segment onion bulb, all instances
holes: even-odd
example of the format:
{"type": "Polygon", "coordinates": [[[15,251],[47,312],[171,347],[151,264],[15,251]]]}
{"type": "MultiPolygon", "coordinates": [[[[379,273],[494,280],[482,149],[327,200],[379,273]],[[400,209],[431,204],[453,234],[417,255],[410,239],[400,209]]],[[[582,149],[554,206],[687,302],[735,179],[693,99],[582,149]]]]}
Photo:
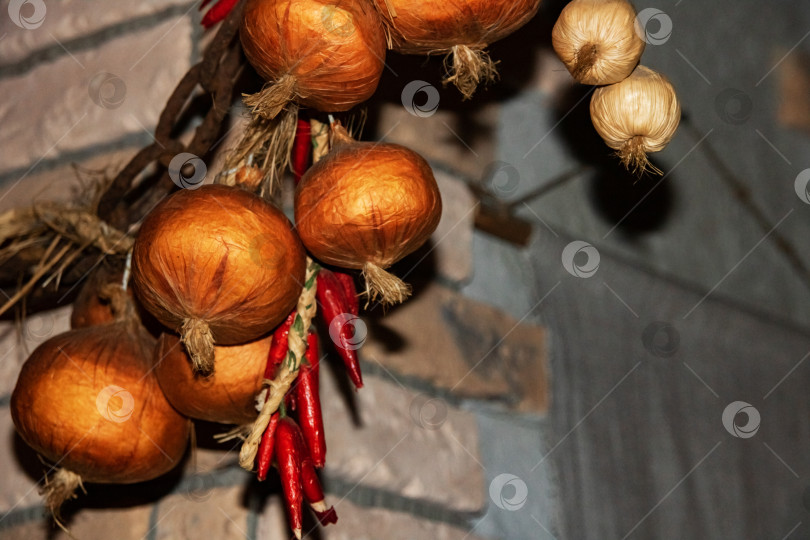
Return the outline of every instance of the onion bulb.
{"type": "Polygon", "coordinates": [[[642,38],[643,33],[639,26],[633,6],[626,0],[572,0],[562,11],[552,31],[552,43],[554,50],[577,82],[592,85],[605,85],[619,82],[628,77],[638,63],[645,48],[645,42],[642,38]]]}
{"type": "Polygon", "coordinates": [[[196,190],[181,190],[158,205],[145,219],[133,248],[132,267],[133,286],[140,301],[161,323],[180,334],[197,371],[207,375],[214,369],[214,343],[225,345],[244,343],[258,338],[278,325],[296,305],[304,279],[305,253],[288,220],[281,211],[257,196],[239,188],[220,185],[205,185],[196,190]]]}
{"type": "Polygon", "coordinates": [[[102,483],[131,483],[145,481],[161,475],[176,466],[184,454],[190,431],[190,422],[173,409],[164,396],[151,370],[151,360],[155,339],[136,322],[124,321],[70,331],[51,338],[36,349],[24,364],[10,401],[12,419],[22,439],[42,456],[62,467],[49,481],[44,490],[47,505],[58,519],[59,507],[83,481],[102,483]]]}
{"type": "MultiPolygon", "coordinates": [[[[114,322],[116,318],[116,314],[114,310],[113,301],[117,300],[123,277],[123,271],[113,269],[106,265],[102,265],[88,276],[87,280],[81,288],[73,304],[70,322],[71,328],[82,328],[114,322]]],[[[132,291],[128,288],[128,296],[132,298],[132,291]]]]}
{"type": "Polygon", "coordinates": [[[427,162],[415,152],[396,144],[355,142],[341,126],[333,127],[333,148],[302,177],[295,194],[295,212],[297,229],[303,243],[314,256],[324,262],[345,268],[362,269],[366,282],[367,297],[371,302],[379,296],[384,304],[400,303],[410,295],[410,287],[394,276],[383,270],[418,248],[426,242],[439,223],[442,207],[438,186],[427,162]]]}
{"type": "Polygon", "coordinates": [[[159,339],[154,355],[155,374],[166,397],[177,410],[190,417],[213,422],[243,424],[254,421],[258,413],[255,407],[255,398],[262,388],[263,377],[272,338],[268,337],[241,345],[215,347],[216,372],[206,378],[195,375],[191,361],[177,336],[164,333],[159,339]]]}
{"type": "Polygon", "coordinates": [[[590,105],[591,120],[596,130],[608,146],[615,150],[625,166],[639,173],[643,173],[648,167],[659,173],[660,171],[651,166],[647,158],[647,153],[660,151],[669,143],[679,124],[681,113],[679,102],[673,86],[664,76],[644,66],[638,66],[627,79],[615,84],[598,88],[593,93],[590,105]]]}
{"type": "Polygon", "coordinates": [[[273,118],[291,101],[326,112],[345,111],[368,99],[375,91],[382,73],[386,49],[385,36],[381,20],[367,0],[248,0],[244,12],[240,36],[244,51],[249,61],[259,74],[272,84],[261,92],[247,98],[244,102],[257,113],[268,118],[273,118]]]}
{"type": "Polygon", "coordinates": [[[486,46],[514,32],[528,22],[537,11],[541,0],[399,0],[374,0],[389,30],[393,51],[406,54],[427,54],[448,53],[452,55],[452,67],[445,81],[456,85],[466,100],[471,97],[480,82],[489,82],[497,77],[495,64],[485,51],[486,46]]]}

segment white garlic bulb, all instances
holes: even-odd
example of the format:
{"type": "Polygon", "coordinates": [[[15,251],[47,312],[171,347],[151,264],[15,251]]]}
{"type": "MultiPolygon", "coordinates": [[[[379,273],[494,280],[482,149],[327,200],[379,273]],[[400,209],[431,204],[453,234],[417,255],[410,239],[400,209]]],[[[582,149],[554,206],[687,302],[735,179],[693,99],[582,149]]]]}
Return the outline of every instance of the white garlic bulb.
{"type": "Polygon", "coordinates": [[[572,0],[562,11],[552,31],[552,43],[554,50],[577,82],[593,85],[603,85],[617,83],[629,76],[639,61],[645,46],[633,6],[626,0],[572,0]]]}
{"type": "Polygon", "coordinates": [[[598,88],[593,93],[590,105],[591,120],[596,130],[609,147],[616,150],[624,165],[628,168],[640,173],[649,168],[661,173],[649,164],[646,154],[662,150],[672,138],[679,124],[681,113],[680,105],[672,84],[662,75],[649,68],[639,65],[628,77],[619,83],[598,88]]]}

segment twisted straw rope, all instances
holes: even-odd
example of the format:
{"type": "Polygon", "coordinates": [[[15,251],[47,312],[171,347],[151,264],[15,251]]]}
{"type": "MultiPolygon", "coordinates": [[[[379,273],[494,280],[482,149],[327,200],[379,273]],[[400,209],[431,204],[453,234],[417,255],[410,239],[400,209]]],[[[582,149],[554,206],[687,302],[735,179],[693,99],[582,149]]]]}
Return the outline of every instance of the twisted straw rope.
{"type": "Polygon", "coordinates": [[[316,279],[320,267],[308,257],[305,284],[299,297],[297,307],[297,315],[288,335],[288,355],[275,379],[264,381],[268,386],[267,396],[259,415],[252,425],[251,430],[240,450],[239,461],[241,467],[249,471],[253,470],[259,444],[272,416],[277,410],[298,374],[301,363],[307,348],[307,336],[312,320],[316,313],[316,279]]]}
{"type": "MultiPolygon", "coordinates": [[[[307,268],[304,285],[297,306],[297,316],[288,335],[288,355],[275,379],[264,381],[267,386],[267,393],[259,415],[252,425],[240,451],[239,461],[242,468],[252,472],[258,450],[259,444],[272,416],[277,410],[298,374],[302,359],[307,349],[307,335],[317,308],[316,297],[316,280],[320,266],[307,256],[307,268]],[[301,325],[297,324],[300,317],[301,325]]],[[[311,119],[313,146],[313,162],[318,162],[329,150],[329,130],[327,125],[311,119]]]]}

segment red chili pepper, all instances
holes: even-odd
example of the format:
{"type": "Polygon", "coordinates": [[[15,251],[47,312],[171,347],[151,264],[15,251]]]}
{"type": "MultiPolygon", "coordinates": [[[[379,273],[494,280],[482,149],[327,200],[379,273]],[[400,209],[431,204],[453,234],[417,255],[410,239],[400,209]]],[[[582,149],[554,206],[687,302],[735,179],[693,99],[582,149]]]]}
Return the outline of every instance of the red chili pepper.
{"type": "Polygon", "coordinates": [[[306,361],[301,364],[295,388],[296,396],[299,407],[298,416],[304,440],[315,467],[321,468],[325,465],[326,445],[321,407],[319,395],[319,361],[318,338],[316,333],[310,332],[308,336],[308,346],[305,357],[306,361]]]}
{"type": "Polygon", "coordinates": [[[362,388],[363,384],[359,363],[356,352],[351,340],[353,329],[346,318],[347,315],[354,317],[350,312],[351,308],[348,301],[345,297],[343,286],[332,271],[322,268],[319,272],[317,282],[316,298],[320,306],[320,310],[330,330],[330,336],[334,337],[333,321],[341,326],[337,330],[339,343],[335,344],[338,352],[350,377],[356,388],[362,388]],[[342,317],[339,321],[335,322],[336,317],[342,317]]]}
{"type": "Polygon", "coordinates": [[[322,526],[337,523],[338,517],[333,506],[328,508],[326,507],[324,494],[313,463],[311,459],[305,458],[302,462],[302,467],[301,474],[304,497],[310,505],[322,526]]]}
{"type": "Polygon", "coordinates": [[[343,287],[344,294],[351,314],[356,316],[359,315],[359,301],[353,276],[351,274],[335,271],[334,274],[343,287]]]}
{"type": "Polygon", "coordinates": [[[289,349],[288,342],[288,337],[289,331],[296,317],[297,311],[293,310],[288,316],[276,329],[273,334],[264,377],[266,379],[272,379],[275,375],[276,368],[286,357],[289,349]]]}
{"type": "Polygon", "coordinates": [[[284,403],[287,411],[293,411],[293,412],[297,410],[297,404],[298,402],[296,394],[294,391],[288,391],[284,398],[284,403]]]}
{"type": "Polygon", "coordinates": [[[294,174],[296,185],[300,179],[309,167],[312,147],[311,136],[311,127],[309,122],[302,119],[298,119],[295,137],[292,150],[291,161],[292,170],[294,174]]]}
{"type": "MultiPolygon", "coordinates": [[[[204,28],[209,28],[220,21],[224,20],[233,7],[238,3],[238,0],[219,0],[205,15],[202,20],[201,23],[204,28]]],[[[203,0],[200,9],[203,9],[208,4],[210,0],[203,0]]]]}
{"type": "Polygon", "coordinates": [[[275,435],[280,416],[278,412],[273,414],[260,442],[257,461],[257,476],[259,481],[264,481],[271,465],[275,446],[275,435]]]}
{"type": "Polygon", "coordinates": [[[287,416],[280,420],[277,428],[276,459],[278,467],[289,520],[296,538],[301,539],[302,533],[303,512],[301,470],[303,443],[301,432],[298,426],[291,417],[287,416]]]}

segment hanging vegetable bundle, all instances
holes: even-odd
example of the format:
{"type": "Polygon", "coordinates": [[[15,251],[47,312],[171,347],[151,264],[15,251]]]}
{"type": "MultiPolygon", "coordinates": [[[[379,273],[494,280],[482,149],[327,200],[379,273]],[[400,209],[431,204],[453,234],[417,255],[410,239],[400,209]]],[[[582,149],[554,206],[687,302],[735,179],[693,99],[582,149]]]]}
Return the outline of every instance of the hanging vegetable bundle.
{"type": "Polygon", "coordinates": [[[572,0],[562,11],[553,29],[552,40],[554,50],[578,83],[600,85],[594,90],[590,104],[590,112],[593,125],[606,144],[615,151],[625,167],[639,175],[649,170],[662,175],[660,170],[650,164],[647,154],[662,150],[672,138],[679,124],[681,111],[679,101],[672,85],[663,75],[638,64],[645,47],[644,32],[640,25],[633,7],[627,0],[572,0]]]}
{"type": "MultiPolygon", "coordinates": [[[[338,520],[334,510],[326,506],[316,470],[326,465],[326,443],[319,392],[321,352],[312,322],[319,310],[351,380],[358,390],[363,384],[353,326],[360,310],[352,274],[320,267],[320,263],[363,273],[367,303],[395,304],[408,298],[411,287],[385,270],[423,245],[438,226],[443,204],[431,168],[421,156],[397,144],[356,142],[337,122],[331,126],[331,146],[323,141],[307,172],[315,129],[297,116],[297,104],[326,112],[346,111],[368,99],[377,87],[384,65],[386,30],[393,49],[404,54],[452,54],[452,65],[448,77],[468,99],[480,82],[496,78],[495,64],[484,51],[487,45],[522,27],[537,11],[540,0],[492,3],[481,0],[250,0],[219,0],[203,21],[209,26],[233,9],[241,10],[240,39],[247,59],[268,84],[245,101],[254,113],[235,158],[240,167],[226,166],[235,185],[207,185],[168,196],[143,221],[131,254],[134,296],[165,328],[157,344],[136,319],[130,298],[108,282],[126,284],[128,272],[100,277],[83,289],[71,320],[78,329],[46,341],[27,360],[11,400],[12,417],[23,439],[47,458],[63,466],[45,489],[53,512],[84,481],[128,483],[153,478],[171,469],[182,456],[189,433],[188,417],[241,425],[237,432],[244,437],[239,463],[265,481],[272,465],[278,468],[293,534],[302,538],[303,501],[307,501],[323,525],[338,520]],[[266,198],[274,191],[263,185],[269,170],[291,158],[298,183],[294,197],[295,226],[266,198]],[[295,143],[284,129],[297,126],[295,143]]],[[[680,107],[671,85],[661,76],[637,63],[644,48],[631,6],[625,0],[574,0],[564,11],[552,35],[555,49],[578,82],[612,85],[596,89],[590,106],[595,128],[629,168],[648,168],[647,154],[666,146],[679,122],[680,107]]],[[[236,13],[225,24],[235,28],[236,13]]]]}
{"type": "Polygon", "coordinates": [[[541,0],[512,0],[493,2],[485,0],[373,0],[388,27],[392,50],[405,54],[447,54],[450,68],[445,82],[456,85],[465,99],[471,98],[479,83],[493,81],[497,76],[496,63],[491,60],[485,49],[488,45],[509,35],[527,23],[536,14],[541,0]]]}

